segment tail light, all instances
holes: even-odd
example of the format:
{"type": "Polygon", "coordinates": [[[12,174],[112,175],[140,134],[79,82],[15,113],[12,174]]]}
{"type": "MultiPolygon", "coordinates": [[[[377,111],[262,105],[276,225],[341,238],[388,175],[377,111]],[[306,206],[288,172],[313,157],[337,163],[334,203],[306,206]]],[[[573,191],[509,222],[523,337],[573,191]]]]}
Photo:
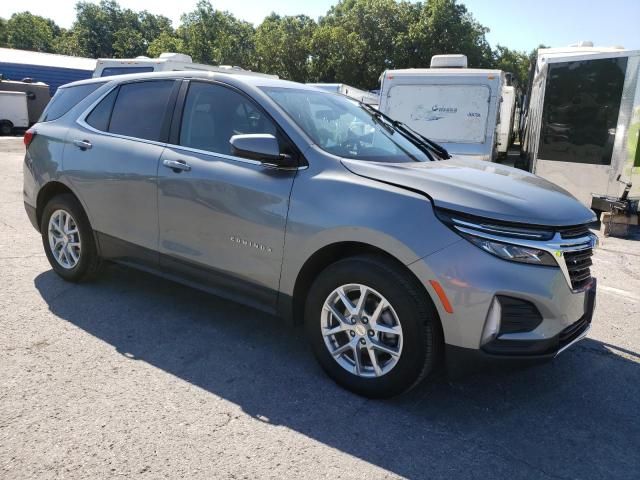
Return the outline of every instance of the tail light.
{"type": "Polygon", "coordinates": [[[30,147],[29,146],[36,134],[36,131],[33,129],[28,129],[25,133],[23,139],[26,148],[30,147]]]}

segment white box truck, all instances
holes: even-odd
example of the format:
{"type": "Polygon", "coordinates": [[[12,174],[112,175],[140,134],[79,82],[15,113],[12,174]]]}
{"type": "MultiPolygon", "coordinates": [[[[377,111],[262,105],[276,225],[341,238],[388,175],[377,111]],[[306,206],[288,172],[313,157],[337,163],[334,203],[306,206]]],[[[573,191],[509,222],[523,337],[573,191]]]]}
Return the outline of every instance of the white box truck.
{"type": "Polygon", "coordinates": [[[538,50],[537,60],[532,67],[530,93],[525,107],[522,137],[522,155],[530,171],[564,188],[589,207],[599,209],[598,199],[604,196],[615,198],[622,194],[624,185],[617,180],[619,175],[622,181],[633,183],[632,196],[640,193],[640,150],[639,146],[640,116],[640,51],[626,50],[621,47],[594,47],[589,41],[576,46],[538,50]]]}
{"type": "Polygon", "coordinates": [[[501,70],[477,69],[466,68],[466,55],[440,55],[432,57],[431,68],[425,69],[386,70],[381,77],[380,110],[391,117],[405,123],[421,134],[441,144],[452,154],[490,161],[496,157],[496,129],[504,76],[501,70]]]}
{"type": "Polygon", "coordinates": [[[29,119],[27,103],[27,95],[25,92],[5,91],[0,91],[0,135],[9,135],[17,131],[26,129],[29,125],[29,119]]]}
{"type": "Polygon", "coordinates": [[[313,86],[322,90],[334,93],[338,93],[354,99],[363,103],[377,107],[379,104],[379,95],[364,90],[358,89],[349,85],[341,83],[308,83],[307,85],[313,86]]]}
{"type": "Polygon", "coordinates": [[[224,65],[218,66],[214,66],[203,64],[193,63],[191,56],[178,53],[166,52],[161,54],[158,58],[151,58],[143,56],[131,59],[112,59],[102,58],[97,60],[96,68],[92,76],[99,77],[136,73],[166,71],[183,71],[187,70],[202,71],[210,71],[222,73],[264,76],[268,77],[277,78],[277,76],[264,74],[250,71],[237,66],[230,66],[224,65]]]}

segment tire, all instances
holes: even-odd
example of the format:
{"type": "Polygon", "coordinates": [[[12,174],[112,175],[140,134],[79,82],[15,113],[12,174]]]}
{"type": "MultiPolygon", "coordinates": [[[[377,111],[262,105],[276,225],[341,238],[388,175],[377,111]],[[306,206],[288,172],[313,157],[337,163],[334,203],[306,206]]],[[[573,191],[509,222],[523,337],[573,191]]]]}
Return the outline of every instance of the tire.
{"type": "Polygon", "coordinates": [[[408,391],[434,372],[440,361],[443,344],[443,337],[437,313],[427,293],[410,273],[394,262],[381,256],[373,255],[361,255],[341,260],[331,265],[321,272],[311,287],[306,301],[305,318],[305,329],[315,356],[326,373],[341,386],[357,394],[371,398],[388,398],[408,391]],[[364,287],[369,288],[363,314],[357,315],[353,321],[348,318],[346,305],[340,298],[339,288],[344,286],[351,308],[355,306],[364,287]],[[386,300],[391,308],[385,308],[377,321],[374,317],[380,298],[386,300]],[[344,344],[350,341],[352,347],[336,357],[329,351],[344,349],[344,344]],[[381,325],[393,329],[393,334],[375,332],[381,325]],[[396,357],[379,350],[381,343],[391,351],[400,353],[396,357]],[[360,351],[358,375],[355,359],[355,350],[360,351]],[[374,368],[371,353],[372,349],[380,370],[374,368]],[[324,308],[325,304],[334,304],[334,313],[324,308]],[[322,335],[340,328],[346,329],[333,335],[322,335]],[[335,310],[346,322],[341,322],[336,315],[335,310]]]}
{"type": "Polygon", "coordinates": [[[75,197],[70,194],[63,194],[53,197],[44,208],[41,220],[40,228],[44,249],[48,260],[54,271],[65,280],[72,282],[78,282],[91,279],[97,274],[100,266],[100,259],[98,255],[93,232],[85,212],[75,197]],[[64,222],[65,214],[71,218],[67,230],[69,234],[61,234],[56,225],[64,222]],[[56,253],[52,249],[52,242],[50,238],[50,229],[56,240],[56,253]],[[60,257],[59,251],[66,248],[64,256],[60,257]],[[69,261],[65,267],[64,257],[69,261]],[[50,222],[54,216],[54,225],[50,222]],[[71,245],[78,243],[77,247],[71,245]]]}
{"type": "Polygon", "coordinates": [[[5,121],[0,121],[0,135],[5,136],[7,136],[11,134],[13,130],[13,125],[10,121],[4,120],[5,121]]]}

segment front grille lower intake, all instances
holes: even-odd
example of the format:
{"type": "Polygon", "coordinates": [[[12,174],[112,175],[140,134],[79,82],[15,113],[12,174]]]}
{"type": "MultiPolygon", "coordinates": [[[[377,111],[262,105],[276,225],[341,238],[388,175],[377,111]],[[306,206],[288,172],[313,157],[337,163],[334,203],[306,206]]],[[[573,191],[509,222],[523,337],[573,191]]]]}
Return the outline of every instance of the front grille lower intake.
{"type": "Polygon", "coordinates": [[[573,290],[579,290],[588,286],[591,281],[591,277],[590,266],[593,264],[591,258],[593,254],[593,248],[588,248],[588,249],[576,251],[568,251],[563,253],[573,290]]]}

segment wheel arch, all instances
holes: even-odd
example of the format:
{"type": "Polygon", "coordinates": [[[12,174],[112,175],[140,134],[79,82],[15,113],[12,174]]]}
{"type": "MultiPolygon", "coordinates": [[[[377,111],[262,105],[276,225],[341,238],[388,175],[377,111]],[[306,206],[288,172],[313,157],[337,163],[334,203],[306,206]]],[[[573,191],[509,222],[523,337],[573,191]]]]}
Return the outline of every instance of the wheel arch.
{"type": "Polygon", "coordinates": [[[280,312],[288,322],[294,325],[299,325],[303,323],[306,294],[317,276],[330,265],[340,260],[357,255],[368,254],[378,256],[392,263],[412,278],[428,300],[433,304],[437,317],[438,325],[442,332],[442,325],[434,301],[429,292],[416,275],[402,262],[396,257],[376,246],[362,242],[354,241],[341,241],[324,246],[312,254],[305,262],[297,274],[293,290],[293,295],[290,297],[280,293],[286,297],[280,303],[280,312]]]}
{"type": "Polygon", "coordinates": [[[84,211],[87,214],[83,204],[77,195],[66,184],[55,180],[53,180],[48,182],[39,189],[36,202],[36,218],[38,227],[40,227],[42,219],[42,214],[47,203],[53,198],[58,195],[65,194],[69,194],[73,196],[84,211]]]}

